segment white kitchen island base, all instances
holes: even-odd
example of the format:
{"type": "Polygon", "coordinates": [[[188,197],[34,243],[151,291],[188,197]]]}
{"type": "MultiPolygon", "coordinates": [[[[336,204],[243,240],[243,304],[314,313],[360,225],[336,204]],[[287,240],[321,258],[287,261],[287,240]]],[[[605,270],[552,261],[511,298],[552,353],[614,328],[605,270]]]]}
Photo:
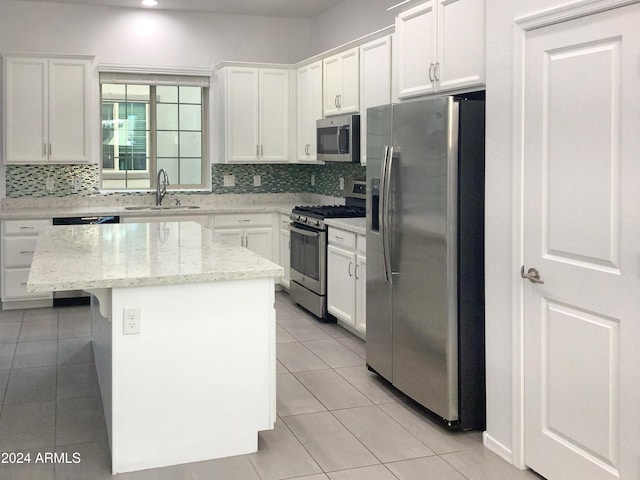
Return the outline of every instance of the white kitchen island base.
{"type": "Polygon", "coordinates": [[[274,281],[271,277],[203,283],[115,288],[100,293],[101,301],[111,300],[109,319],[100,314],[96,297],[92,297],[92,333],[95,359],[111,448],[113,474],[249,453],[257,451],[258,431],[272,429],[275,421],[275,334],[274,281]],[[141,308],[141,334],[123,335],[123,311],[130,307],[141,308]]]}

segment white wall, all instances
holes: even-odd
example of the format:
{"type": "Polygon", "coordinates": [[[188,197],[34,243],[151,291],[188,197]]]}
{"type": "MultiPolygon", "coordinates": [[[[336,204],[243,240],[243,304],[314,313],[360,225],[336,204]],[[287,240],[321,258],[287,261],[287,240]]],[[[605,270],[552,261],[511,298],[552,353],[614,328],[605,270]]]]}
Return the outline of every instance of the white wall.
{"type": "Polygon", "coordinates": [[[309,20],[259,17],[141,9],[112,8],[54,3],[24,2],[0,0],[0,52],[28,52],[66,54],[86,54],[95,55],[97,63],[109,63],[193,67],[210,67],[223,60],[293,63],[303,58],[310,49],[309,20]]]}
{"type": "Polygon", "coordinates": [[[311,32],[312,42],[310,56],[321,53],[393,24],[395,15],[391,12],[387,12],[387,8],[397,4],[400,0],[344,0],[332,8],[312,19],[311,32]]]}

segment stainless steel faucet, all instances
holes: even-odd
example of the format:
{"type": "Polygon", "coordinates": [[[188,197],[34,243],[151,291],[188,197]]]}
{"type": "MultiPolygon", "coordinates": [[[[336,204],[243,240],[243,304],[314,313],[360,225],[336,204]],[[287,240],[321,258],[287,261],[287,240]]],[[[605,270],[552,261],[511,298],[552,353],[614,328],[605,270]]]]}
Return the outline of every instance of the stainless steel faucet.
{"type": "Polygon", "coordinates": [[[156,186],[156,206],[160,206],[163,199],[166,194],[166,189],[169,184],[168,174],[164,169],[160,169],[158,172],[156,186]]]}

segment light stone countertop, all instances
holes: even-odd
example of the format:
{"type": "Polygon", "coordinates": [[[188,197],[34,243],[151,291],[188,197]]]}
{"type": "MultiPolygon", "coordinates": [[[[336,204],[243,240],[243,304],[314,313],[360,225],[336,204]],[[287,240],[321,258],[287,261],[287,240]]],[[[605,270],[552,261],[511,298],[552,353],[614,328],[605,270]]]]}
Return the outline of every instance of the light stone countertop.
{"type": "Polygon", "coordinates": [[[326,225],[344,230],[361,235],[366,235],[366,220],[365,216],[360,218],[338,218],[326,219],[324,222],[326,225]]]}
{"type": "Polygon", "coordinates": [[[48,228],[40,234],[30,271],[27,287],[30,292],[40,292],[95,289],[147,285],[166,285],[282,276],[284,272],[282,267],[244,248],[231,245],[208,229],[195,222],[180,222],[57,226],[48,228]]]}

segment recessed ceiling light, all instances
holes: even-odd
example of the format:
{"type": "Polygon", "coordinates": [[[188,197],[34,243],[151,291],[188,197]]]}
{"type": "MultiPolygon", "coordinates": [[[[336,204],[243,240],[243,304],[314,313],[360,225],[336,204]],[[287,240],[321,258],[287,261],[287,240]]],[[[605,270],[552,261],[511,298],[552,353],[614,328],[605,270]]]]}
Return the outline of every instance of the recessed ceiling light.
{"type": "Polygon", "coordinates": [[[157,0],[142,0],[142,5],[150,7],[152,6],[156,6],[158,4],[157,0]]]}

